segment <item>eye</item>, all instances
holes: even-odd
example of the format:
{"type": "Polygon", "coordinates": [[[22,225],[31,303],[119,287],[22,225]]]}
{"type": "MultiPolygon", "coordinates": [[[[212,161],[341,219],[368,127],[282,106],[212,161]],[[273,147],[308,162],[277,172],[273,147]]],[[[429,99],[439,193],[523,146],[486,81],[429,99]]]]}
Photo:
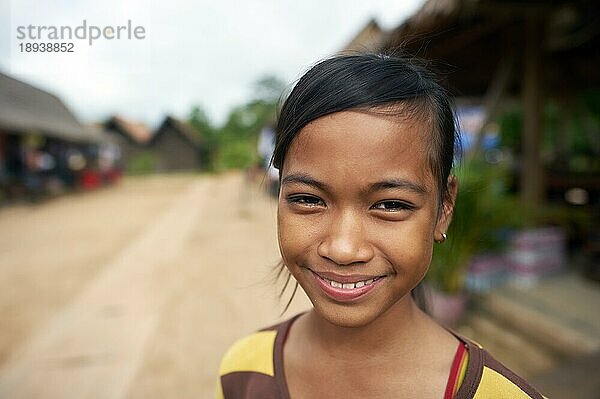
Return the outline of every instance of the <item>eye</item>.
{"type": "Polygon", "coordinates": [[[386,201],[381,201],[373,205],[371,209],[382,210],[388,212],[397,212],[407,210],[413,210],[416,208],[411,204],[404,201],[398,200],[384,200],[386,201]]]}
{"type": "Polygon", "coordinates": [[[314,196],[308,195],[291,195],[287,197],[287,203],[294,204],[306,207],[311,207],[324,206],[324,202],[319,198],[314,196]]]}

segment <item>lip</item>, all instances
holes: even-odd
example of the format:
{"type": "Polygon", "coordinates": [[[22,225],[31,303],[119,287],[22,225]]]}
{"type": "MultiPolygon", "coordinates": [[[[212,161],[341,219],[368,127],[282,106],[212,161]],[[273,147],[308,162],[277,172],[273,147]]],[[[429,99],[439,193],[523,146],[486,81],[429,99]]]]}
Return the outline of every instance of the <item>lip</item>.
{"type": "Polygon", "coordinates": [[[318,272],[311,270],[315,274],[320,277],[325,279],[332,280],[342,283],[355,283],[359,281],[362,281],[370,279],[374,279],[379,278],[384,276],[383,274],[379,275],[365,275],[361,274],[343,275],[331,272],[318,272]]]}
{"type": "Polygon", "coordinates": [[[363,275],[356,275],[344,276],[333,273],[320,272],[318,273],[311,271],[317,283],[323,292],[332,299],[339,302],[351,302],[357,300],[370,292],[383,281],[386,276],[382,275],[376,277],[363,275]],[[362,286],[362,287],[350,289],[339,288],[331,286],[324,278],[336,281],[340,283],[353,283],[370,279],[376,279],[371,284],[362,286]]]}

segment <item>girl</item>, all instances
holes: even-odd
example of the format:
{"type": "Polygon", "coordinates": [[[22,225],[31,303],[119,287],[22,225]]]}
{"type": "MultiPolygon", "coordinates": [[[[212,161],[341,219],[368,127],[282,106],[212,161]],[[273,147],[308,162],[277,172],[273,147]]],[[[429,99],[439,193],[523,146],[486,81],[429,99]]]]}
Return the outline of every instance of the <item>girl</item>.
{"type": "Polygon", "coordinates": [[[279,170],[278,235],[283,264],[304,290],[314,306],[313,310],[239,340],[226,354],[220,368],[219,396],[227,399],[254,398],[542,398],[540,394],[477,345],[441,327],[417,306],[417,289],[430,265],[434,243],[444,243],[457,193],[457,181],[450,173],[453,162],[456,130],[449,96],[428,71],[410,59],[376,55],[341,55],[318,63],[300,79],[280,110],[273,164],[279,170]]]}

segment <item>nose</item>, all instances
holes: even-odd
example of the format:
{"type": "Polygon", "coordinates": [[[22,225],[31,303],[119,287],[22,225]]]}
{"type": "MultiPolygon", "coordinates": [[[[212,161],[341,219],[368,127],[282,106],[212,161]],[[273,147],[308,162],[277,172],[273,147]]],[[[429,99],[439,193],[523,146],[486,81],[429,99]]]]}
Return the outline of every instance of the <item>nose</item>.
{"type": "Polygon", "coordinates": [[[323,239],[320,243],[317,249],[319,256],[326,258],[339,265],[348,265],[356,263],[365,263],[372,259],[374,252],[372,247],[366,238],[364,229],[364,225],[359,216],[350,211],[341,213],[340,217],[336,217],[331,220],[328,231],[323,239]]]}

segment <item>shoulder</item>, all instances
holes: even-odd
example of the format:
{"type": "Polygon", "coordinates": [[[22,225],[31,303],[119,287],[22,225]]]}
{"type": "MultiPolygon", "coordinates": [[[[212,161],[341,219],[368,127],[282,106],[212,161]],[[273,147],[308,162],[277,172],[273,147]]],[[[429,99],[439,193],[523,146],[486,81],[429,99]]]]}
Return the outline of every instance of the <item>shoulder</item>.
{"type": "Polygon", "coordinates": [[[219,371],[220,376],[234,372],[241,372],[245,371],[256,372],[269,375],[273,375],[273,355],[275,340],[277,333],[277,329],[268,329],[259,331],[253,333],[236,341],[227,351],[223,357],[219,371]]]}
{"type": "Polygon", "coordinates": [[[235,399],[242,398],[246,399],[255,398],[267,399],[280,397],[281,385],[281,376],[278,376],[282,354],[283,341],[290,325],[296,317],[284,322],[253,333],[238,340],[228,349],[223,357],[220,365],[217,398],[235,399]]]}
{"type": "Polygon", "coordinates": [[[493,399],[544,399],[544,397],[524,379],[505,366],[484,349],[478,344],[461,337],[462,341],[466,342],[469,354],[469,359],[466,374],[462,384],[457,393],[456,398],[493,399]]]}

